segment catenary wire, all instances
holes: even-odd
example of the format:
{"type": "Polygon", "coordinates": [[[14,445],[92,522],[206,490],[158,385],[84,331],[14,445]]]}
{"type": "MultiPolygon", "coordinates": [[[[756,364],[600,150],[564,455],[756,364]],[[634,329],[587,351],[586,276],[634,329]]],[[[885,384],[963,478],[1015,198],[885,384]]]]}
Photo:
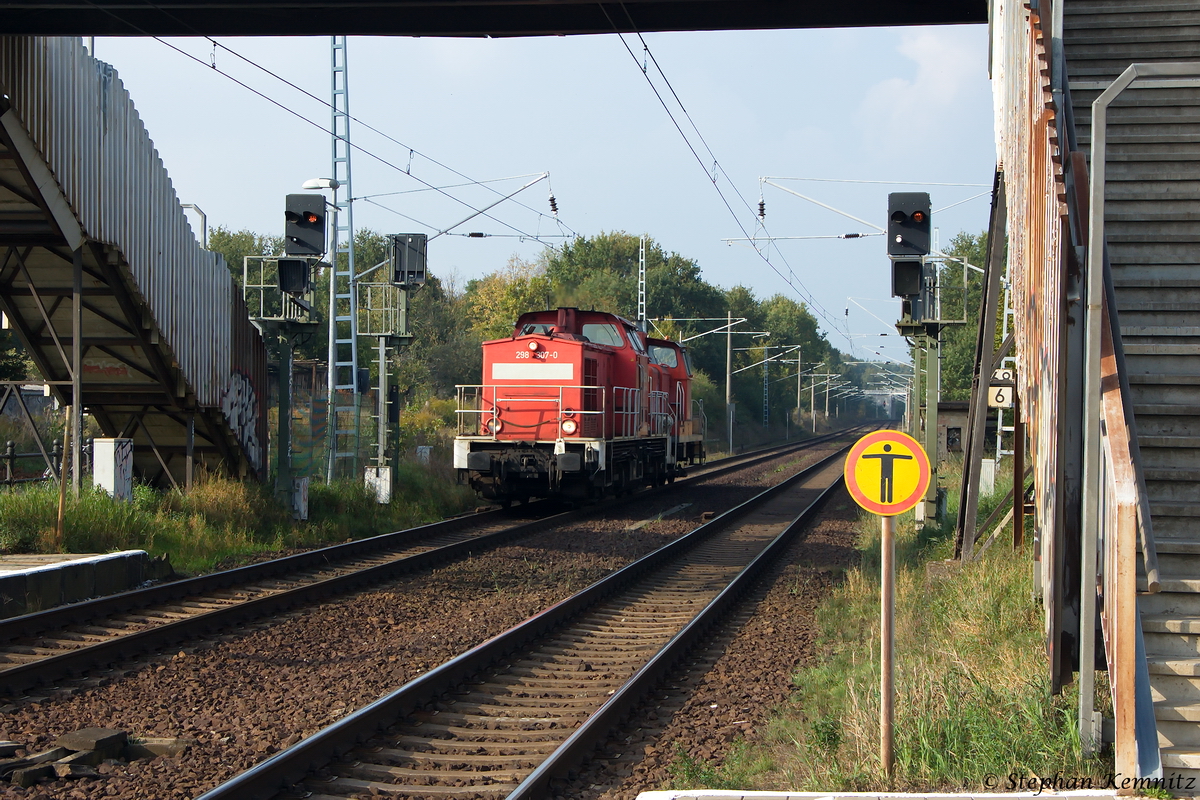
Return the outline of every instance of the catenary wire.
{"type": "MultiPolygon", "coordinates": [[[[204,34],[186,22],[150,0],[142,0],[148,5],[190,29],[194,33],[210,42],[214,48],[219,48],[285,84],[331,110],[336,111],[331,103],[316,95],[211,37],[204,34]]],[[[479,185],[500,195],[498,190],[484,185],[489,181],[479,181],[396,139],[352,114],[346,114],[349,119],[401,147],[408,150],[410,154],[410,169],[412,155],[418,155],[431,163],[465,179],[473,185],[479,185]]],[[[560,220],[556,214],[552,217],[518,200],[513,200],[515,204],[535,213],[540,217],[546,217],[554,219],[560,228],[565,228],[573,234],[574,230],[560,220]]],[[[411,169],[402,170],[411,177],[411,169]]],[[[91,0],[87,0],[90,4],[95,5],[91,0]]],[[[215,63],[211,65],[215,70],[215,63]]]]}
{"type": "MultiPolygon", "coordinates": [[[[775,250],[788,269],[789,273],[795,281],[795,283],[786,276],[771,262],[770,258],[756,247],[755,250],[763,261],[789,286],[811,305],[823,319],[830,324],[832,330],[836,331],[840,335],[847,339],[853,351],[854,343],[839,326],[833,318],[806,288],[801,288],[803,285],[788,263],[785,255],[775,246],[775,250]],[[795,284],[800,283],[800,288],[795,284]]],[[[658,89],[645,71],[642,72],[655,95],[666,112],[690,151],[707,176],[708,174],[708,169],[705,165],[704,161],[696,150],[695,146],[691,143],[683,129],[658,89]]],[[[717,182],[713,177],[709,179],[720,197],[723,204],[734,219],[735,223],[749,241],[753,239],[732,207],[728,199],[717,182]]],[[[602,12],[617,35],[622,44],[640,70],[641,66],[638,62],[636,55],[630,47],[621,33],[619,28],[612,19],[603,3],[598,4],[602,12]]],[[[729,177],[719,165],[719,161],[714,158],[714,162],[717,164],[718,168],[728,181],[729,177]]],[[[636,26],[630,18],[630,25],[636,29],[636,26]]],[[[739,198],[745,203],[745,198],[738,193],[739,198]]],[[[628,11],[622,3],[622,7],[628,16],[628,11]]],[[[648,46],[646,46],[647,53],[653,57],[649,50],[648,46]]],[[[656,68],[658,68],[657,62],[655,61],[656,68]]],[[[702,135],[700,140],[704,141],[702,135]]],[[[750,208],[748,204],[746,208],[750,208]]],[[[695,127],[694,121],[692,124],[695,127]]],[[[686,108],[684,112],[686,115],[686,108]]]]}
{"type": "MultiPolygon", "coordinates": [[[[240,86],[289,114],[325,133],[330,133],[327,128],[261,91],[249,85],[230,74],[161,38],[150,34],[127,20],[90,0],[84,0],[89,4],[146,36],[152,38],[189,59],[213,70],[240,86]]],[[[505,221],[485,212],[481,212],[469,203],[435,186],[431,183],[409,172],[383,157],[361,146],[347,141],[348,145],[354,149],[397,171],[405,174],[420,183],[454,201],[533,241],[537,241],[554,250],[560,249],[553,243],[544,241],[534,234],[530,234],[505,221]]],[[[436,226],[428,226],[435,230],[436,226]]],[[[345,141],[344,137],[338,137],[345,141]]]]}

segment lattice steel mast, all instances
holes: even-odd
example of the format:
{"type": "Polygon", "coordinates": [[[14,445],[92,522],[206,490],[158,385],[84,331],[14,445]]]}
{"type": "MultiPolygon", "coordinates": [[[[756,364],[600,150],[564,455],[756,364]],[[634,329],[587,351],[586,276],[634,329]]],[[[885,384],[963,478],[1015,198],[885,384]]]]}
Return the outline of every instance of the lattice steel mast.
{"type": "Polygon", "coordinates": [[[338,467],[338,461],[349,460],[352,474],[357,474],[359,426],[358,402],[357,303],[355,280],[355,259],[352,202],[350,123],[348,95],[347,38],[334,35],[331,39],[332,173],[342,194],[334,191],[334,203],[339,210],[335,218],[333,265],[330,278],[329,363],[328,385],[330,397],[330,448],[327,476],[329,481],[342,472],[338,467]]]}

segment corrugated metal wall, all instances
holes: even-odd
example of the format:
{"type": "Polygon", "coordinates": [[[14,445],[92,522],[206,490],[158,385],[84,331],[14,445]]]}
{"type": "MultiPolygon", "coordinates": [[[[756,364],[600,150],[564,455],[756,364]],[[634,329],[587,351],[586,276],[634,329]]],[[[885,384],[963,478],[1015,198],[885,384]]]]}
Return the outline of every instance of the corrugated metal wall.
{"type": "MultiPolygon", "coordinates": [[[[256,384],[258,398],[266,398],[266,359],[263,341],[247,318],[236,286],[221,257],[200,247],[181,207],[170,178],[131,99],[112,67],[87,55],[78,38],[0,37],[0,84],[89,238],[118,247],[143,301],[201,407],[220,407],[233,376],[240,371],[256,384]]],[[[260,442],[265,446],[266,405],[259,409],[260,442]]]]}
{"type": "MultiPolygon", "coordinates": [[[[1056,553],[1059,509],[1061,376],[1066,366],[1063,350],[1065,294],[1063,251],[1067,209],[1047,55],[1047,44],[1038,15],[1020,0],[998,0],[993,3],[992,50],[997,156],[1004,175],[1007,202],[1008,268],[1012,289],[1011,300],[1015,315],[1015,338],[1021,405],[1027,421],[1037,497],[1036,508],[1038,530],[1043,531],[1041,565],[1048,604],[1056,591],[1054,570],[1061,553],[1056,553]]],[[[1048,608],[1048,625],[1056,627],[1053,610],[1048,608]]]]}

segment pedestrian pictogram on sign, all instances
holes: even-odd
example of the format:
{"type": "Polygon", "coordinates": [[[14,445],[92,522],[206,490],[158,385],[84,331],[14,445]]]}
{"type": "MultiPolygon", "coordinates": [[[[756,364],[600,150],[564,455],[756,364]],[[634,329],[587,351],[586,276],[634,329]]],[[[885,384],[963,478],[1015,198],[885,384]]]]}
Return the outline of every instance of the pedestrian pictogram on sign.
{"type": "Polygon", "coordinates": [[[913,508],[924,496],[930,482],[930,465],[924,450],[912,437],[896,431],[884,430],[868,434],[857,441],[851,449],[846,461],[844,472],[848,491],[858,504],[870,512],[885,516],[894,516],[913,508]]]}

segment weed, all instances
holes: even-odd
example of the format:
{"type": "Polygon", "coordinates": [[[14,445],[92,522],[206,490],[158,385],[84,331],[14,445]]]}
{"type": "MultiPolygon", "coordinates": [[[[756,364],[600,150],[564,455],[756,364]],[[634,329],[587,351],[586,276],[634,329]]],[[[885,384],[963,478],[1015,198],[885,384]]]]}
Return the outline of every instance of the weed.
{"type": "MultiPolygon", "coordinates": [[[[402,464],[397,467],[398,487],[391,504],[381,506],[360,482],[347,480],[314,485],[310,492],[310,520],[296,524],[266,486],[203,474],[190,492],[161,491],[136,483],[131,503],[117,502],[101,491],[88,487],[76,499],[68,495],[64,523],[64,548],[67,553],[106,552],[125,549],[145,549],[153,555],[168,553],[175,568],[185,573],[203,572],[219,566],[230,566],[268,552],[315,546],[389,532],[428,522],[469,508],[476,502],[472,494],[448,477],[448,469],[402,464]]],[[[53,551],[58,499],[58,485],[30,484],[0,492],[0,552],[44,552],[53,551]]]]}
{"type": "Polygon", "coordinates": [[[842,739],[841,722],[830,715],[816,720],[811,723],[812,741],[830,756],[835,755],[840,746],[842,739]]]}
{"type": "MultiPolygon", "coordinates": [[[[910,517],[898,519],[895,640],[895,770],[890,782],[879,768],[879,522],[864,513],[859,526],[861,559],[817,610],[819,660],[793,674],[794,698],[763,730],[762,742],[733,751],[719,768],[680,761],[677,775],[713,788],[735,776],[745,779],[737,788],[789,789],[822,791],[957,790],[984,787],[988,776],[1013,772],[1101,777],[1112,766],[1101,758],[1083,756],[1077,731],[1074,687],[1052,697],[1045,663],[1041,609],[1032,598],[1032,553],[996,543],[981,560],[966,563],[945,578],[926,580],[925,561],[953,556],[953,524],[917,526],[910,517]],[[747,768],[767,761],[776,766],[768,771],[747,768]]],[[[999,479],[995,495],[980,500],[981,521],[1001,502],[1010,479],[999,479]]],[[[956,492],[951,488],[952,505],[947,519],[955,519],[956,492]]],[[[952,465],[941,473],[954,479],[959,471],[952,465]]]]}
{"type": "Polygon", "coordinates": [[[682,746],[676,744],[676,756],[669,768],[672,775],[671,789],[687,789],[702,788],[722,790],[735,790],[747,784],[754,774],[771,769],[774,765],[766,757],[752,758],[746,757],[746,749],[741,741],[734,743],[732,753],[736,755],[720,766],[690,756],[682,746]]]}

